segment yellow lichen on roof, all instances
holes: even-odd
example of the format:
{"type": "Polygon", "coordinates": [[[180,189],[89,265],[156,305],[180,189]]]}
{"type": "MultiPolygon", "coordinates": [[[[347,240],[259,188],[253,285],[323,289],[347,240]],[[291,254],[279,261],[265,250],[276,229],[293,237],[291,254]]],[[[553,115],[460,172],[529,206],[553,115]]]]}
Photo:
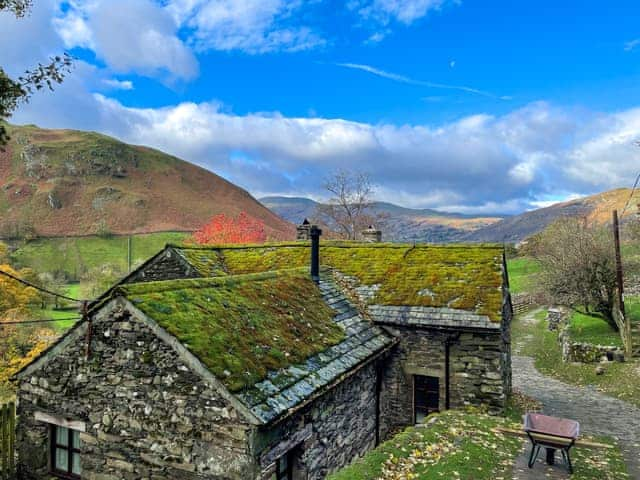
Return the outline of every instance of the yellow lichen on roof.
{"type": "MultiPolygon", "coordinates": [[[[320,255],[321,263],[355,279],[362,285],[379,287],[370,303],[382,305],[448,307],[486,315],[493,321],[499,321],[501,317],[502,297],[502,247],[491,245],[431,245],[363,244],[343,242],[322,242],[320,255]]],[[[256,273],[280,269],[309,266],[310,250],[308,243],[292,243],[256,246],[235,246],[192,249],[179,249],[186,258],[196,258],[198,263],[193,266],[205,277],[221,272],[232,274],[256,273]]]]}

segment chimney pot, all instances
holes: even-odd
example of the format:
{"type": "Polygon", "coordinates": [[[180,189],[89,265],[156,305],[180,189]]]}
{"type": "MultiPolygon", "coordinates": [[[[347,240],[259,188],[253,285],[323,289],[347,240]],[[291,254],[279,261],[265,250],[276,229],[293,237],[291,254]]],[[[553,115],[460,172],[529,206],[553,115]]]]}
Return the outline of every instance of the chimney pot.
{"type": "Polygon", "coordinates": [[[305,241],[310,239],[310,233],[311,225],[308,219],[306,218],[305,218],[302,223],[296,227],[297,229],[296,239],[299,240],[305,241]]]}
{"type": "Polygon", "coordinates": [[[369,227],[361,232],[362,237],[364,242],[373,243],[377,243],[381,242],[382,238],[382,232],[374,227],[375,226],[370,225],[369,227]]]}

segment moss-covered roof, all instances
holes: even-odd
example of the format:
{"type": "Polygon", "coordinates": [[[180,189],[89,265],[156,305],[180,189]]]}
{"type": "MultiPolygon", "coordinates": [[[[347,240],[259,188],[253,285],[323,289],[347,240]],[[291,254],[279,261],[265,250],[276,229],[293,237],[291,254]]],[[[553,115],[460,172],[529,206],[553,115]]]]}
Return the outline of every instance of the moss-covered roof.
{"type": "Polygon", "coordinates": [[[299,270],[264,274],[202,279],[175,280],[122,285],[114,293],[124,295],[139,309],[187,346],[231,392],[237,392],[267,378],[267,373],[306,361],[310,357],[339,343],[346,337],[344,331],[334,320],[334,310],[327,305],[319,289],[304,272],[299,270]]]}
{"type": "MultiPolygon", "coordinates": [[[[494,245],[413,245],[391,244],[362,244],[342,242],[324,242],[321,247],[320,257],[322,265],[331,267],[348,276],[353,277],[363,286],[376,286],[375,293],[368,301],[372,304],[406,306],[444,307],[468,311],[487,316],[493,321],[500,321],[502,302],[502,247],[494,245]]],[[[253,273],[296,267],[308,267],[310,260],[310,249],[308,243],[299,242],[256,246],[232,246],[210,247],[168,246],[175,250],[204,277],[253,273]]]]}

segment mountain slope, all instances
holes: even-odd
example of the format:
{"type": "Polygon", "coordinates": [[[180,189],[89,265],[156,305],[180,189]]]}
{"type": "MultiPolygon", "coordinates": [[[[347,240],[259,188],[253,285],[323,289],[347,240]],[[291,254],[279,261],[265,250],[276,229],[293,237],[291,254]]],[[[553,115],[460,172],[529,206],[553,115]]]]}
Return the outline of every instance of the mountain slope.
{"type": "Polygon", "coordinates": [[[263,206],[247,192],[209,171],[159,151],[145,147],[129,145],[107,136],[95,133],[69,130],[46,130],[31,126],[9,126],[11,139],[4,152],[0,152],[0,237],[22,236],[31,232],[43,236],[67,236],[109,232],[121,234],[171,230],[192,231],[200,227],[214,215],[220,213],[235,215],[242,211],[263,221],[269,237],[282,239],[294,237],[294,227],[263,206]]]}
{"type": "MultiPolygon", "coordinates": [[[[613,209],[617,209],[620,213],[630,196],[632,190],[625,188],[621,188],[566,202],[559,203],[548,207],[527,212],[511,217],[506,218],[501,221],[474,231],[465,236],[464,240],[473,241],[496,242],[517,242],[543,230],[549,224],[562,217],[585,217],[589,223],[603,224],[611,221],[613,209]]],[[[636,192],[629,206],[628,213],[635,213],[637,209],[637,203],[640,199],[640,192],[636,192]]]]}
{"type": "MultiPolygon", "coordinates": [[[[502,217],[476,217],[453,213],[449,213],[428,209],[411,209],[384,202],[374,202],[371,209],[371,213],[380,218],[377,226],[383,231],[383,238],[387,241],[444,242],[459,241],[471,231],[499,222],[502,217]]],[[[298,224],[305,218],[314,218],[318,203],[308,198],[271,196],[259,199],[263,204],[282,217],[291,222],[298,224]]]]}

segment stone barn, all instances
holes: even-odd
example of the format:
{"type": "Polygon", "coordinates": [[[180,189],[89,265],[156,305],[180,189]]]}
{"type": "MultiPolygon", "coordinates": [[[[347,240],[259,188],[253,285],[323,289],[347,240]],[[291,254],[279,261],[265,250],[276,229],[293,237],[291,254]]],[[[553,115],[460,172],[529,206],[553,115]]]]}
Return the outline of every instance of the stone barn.
{"type": "Polygon", "coordinates": [[[170,245],[117,285],[92,306],[88,320],[80,323],[17,375],[19,406],[18,446],[20,475],[25,479],[82,478],[99,480],[140,479],[240,479],[244,480],[321,479],[367,452],[391,433],[443,409],[483,404],[496,413],[502,410],[511,382],[510,347],[511,306],[502,249],[494,246],[440,246],[383,244],[323,243],[320,248],[315,237],[315,256],[306,242],[273,245],[199,248],[170,245]]]}

